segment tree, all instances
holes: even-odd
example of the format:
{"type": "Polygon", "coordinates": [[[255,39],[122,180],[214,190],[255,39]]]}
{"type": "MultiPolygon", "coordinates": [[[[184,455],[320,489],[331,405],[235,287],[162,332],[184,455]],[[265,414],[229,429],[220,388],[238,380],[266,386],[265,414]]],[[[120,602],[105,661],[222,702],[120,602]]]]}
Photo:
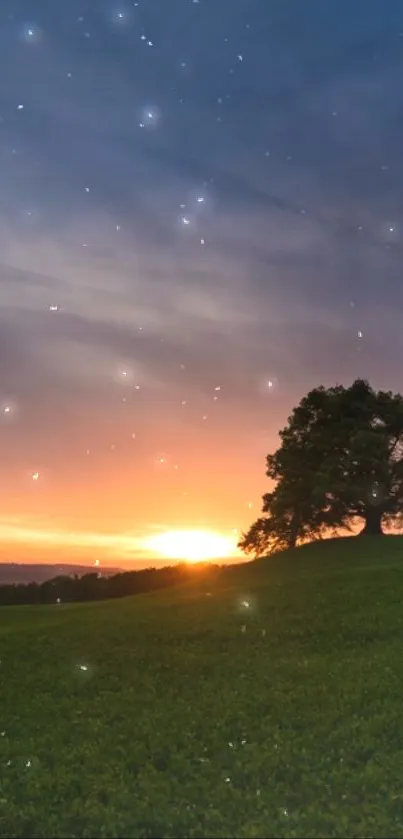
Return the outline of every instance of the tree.
{"type": "Polygon", "coordinates": [[[365,380],[358,379],[348,389],[340,385],[327,389],[322,386],[309,392],[292,412],[287,425],[280,433],[281,447],[273,454],[267,456],[266,475],[276,483],[274,490],[263,495],[263,517],[259,518],[242,537],[238,547],[257,556],[295,545],[301,542],[321,537],[330,530],[334,535],[341,527],[351,530],[356,518],[365,522],[361,534],[382,535],[382,524],[396,524],[403,519],[403,396],[390,392],[374,391],[365,380]]]}

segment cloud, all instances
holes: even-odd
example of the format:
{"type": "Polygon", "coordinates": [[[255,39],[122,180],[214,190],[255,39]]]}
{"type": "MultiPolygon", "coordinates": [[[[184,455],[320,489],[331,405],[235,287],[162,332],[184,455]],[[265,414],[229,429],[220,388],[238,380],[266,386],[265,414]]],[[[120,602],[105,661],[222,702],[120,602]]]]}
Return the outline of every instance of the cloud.
{"type": "Polygon", "coordinates": [[[90,550],[99,551],[117,558],[126,559],[131,557],[136,558],[145,554],[147,550],[143,544],[147,537],[147,533],[141,535],[130,533],[107,533],[63,530],[53,528],[44,521],[37,521],[31,517],[26,518],[17,516],[7,517],[2,516],[0,520],[0,542],[8,544],[22,544],[47,547],[56,549],[59,547],[76,550],[90,550]]]}

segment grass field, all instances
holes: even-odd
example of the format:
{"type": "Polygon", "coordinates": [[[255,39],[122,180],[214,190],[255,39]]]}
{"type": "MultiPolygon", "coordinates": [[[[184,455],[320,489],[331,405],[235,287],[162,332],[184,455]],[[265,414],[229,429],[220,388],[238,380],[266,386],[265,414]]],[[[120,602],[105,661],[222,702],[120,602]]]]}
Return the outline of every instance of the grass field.
{"type": "Polygon", "coordinates": [[[11,607],[0,609],[0,837],[403,837],[403,537],[344,539],[309,546],[292,553],[219,572],[209,578],[195,571],[192,582],[178,588],[104,603],[47,607],[11,607]]]}

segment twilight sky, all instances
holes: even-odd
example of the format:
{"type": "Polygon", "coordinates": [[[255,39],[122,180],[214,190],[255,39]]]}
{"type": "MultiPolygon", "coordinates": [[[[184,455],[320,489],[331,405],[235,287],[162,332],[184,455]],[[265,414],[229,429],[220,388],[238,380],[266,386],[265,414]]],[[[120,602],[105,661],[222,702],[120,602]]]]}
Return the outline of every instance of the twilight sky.
{"type": "Polygon", "coordinates": [[[133,2],[103,0],[2,0],[0,12],[0,247],[0,435],[1,457],[0,560],[79,560],[97,557],[122,566],[150,556],[145,539],[171,529],[209,529],[234,538],[258,516],[266,484],[265,455],[277,446],[277,432],[306,391],[318,385],[348,384],[360,374],[377,387],[403,391],[402,264],[403,5],[395,0],[144,0],[133,2]]]}

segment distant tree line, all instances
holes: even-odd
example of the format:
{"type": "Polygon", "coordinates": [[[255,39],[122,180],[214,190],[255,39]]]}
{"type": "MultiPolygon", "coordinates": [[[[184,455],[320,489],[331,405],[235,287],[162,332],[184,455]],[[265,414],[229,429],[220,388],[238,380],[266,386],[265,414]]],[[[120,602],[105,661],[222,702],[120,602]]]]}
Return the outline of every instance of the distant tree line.
{"type": "MultiPolygon", "coordinates": [[[[82,576],[72,576],[62,575],[38,584],[34,582],[27,584],[12,584],[0,585],[0,606],[13,605],[51,604],[100,600],[150,592],[172,586],[186,581],[190,575],[195,573],[195,569],[183,562],[174,566],[164,567],[159,569],[149,568],[143,570],[118,573],[111,576],[103,576],[99,572],[89,573],[82,576]]],[[[215,566],[210,566],[211,571],[215,566]]]]}

